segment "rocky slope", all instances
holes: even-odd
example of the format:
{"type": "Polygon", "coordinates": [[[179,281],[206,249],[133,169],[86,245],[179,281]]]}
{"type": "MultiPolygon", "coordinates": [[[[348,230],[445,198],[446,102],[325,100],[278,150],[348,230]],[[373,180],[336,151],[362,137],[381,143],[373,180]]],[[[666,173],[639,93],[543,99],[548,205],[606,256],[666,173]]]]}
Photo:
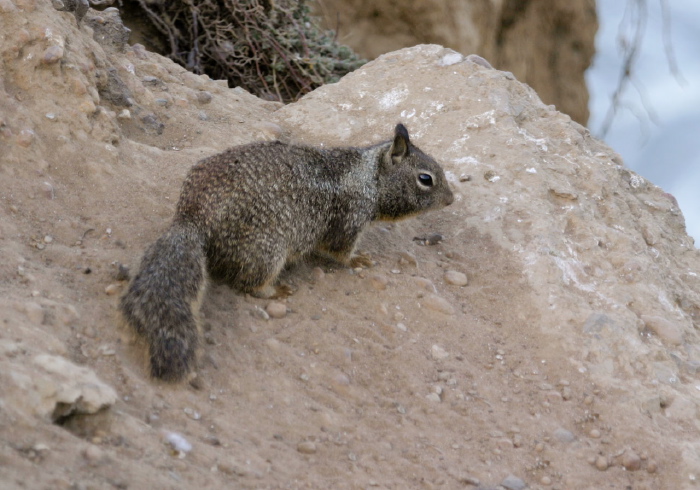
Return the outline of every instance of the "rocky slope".
{"type": "Polygon", "coordinates": [[[674,198],[625,168],[616,154],[563,114],[542,103],[533,90],[481,60],[435,45],[424,45],[384,55],[334,85],[325,86],[294,104],[282,107],[187,71],[137,45],[125,47],[116,11],[88,12],[78,25],[75,15],[32,0],[0,0],[0,408],[0,485],[4,488],[461,488],[694,488],[700,469],[698,441],[700,261],[674,198]],[[360,244],[378,263],[369,270],[336,269],[333,264],[310,262],[291,268],[284,276],[298,291],[282,303],[249,298],[222,286],[212,287],[204,303],[204,346],[194,383],[166,386],[147,379],[141,345],[119,324],[115,302],[125,284],[122,263],[134,269],[144,248],[167,228],[185,171],[199,158],[240,142],[278,138],[323,145],[359,145],[388,138],[396,121],[404,121],[417,144],[444,164],[459,199],[449,208],[395,224],[374,225],[360,244]]]}
{"type": "Polygon", "coordinates": [[[326,27],[337,31],[340,40],[368,59],[387,52],[423,43],[441,44],[462,53],[476,53],[488,59],[496,68],[513,72],[519,80],[532,86],[546,103],[556,105],[557,109],[585,125],[588,119],[588,92],[583,75],[592,61],[597,23],[595,0],[552,0],[545,2],[530,0],[472,0],[468,2],[452,0],[319,0],[318,11],[326,27]]]}

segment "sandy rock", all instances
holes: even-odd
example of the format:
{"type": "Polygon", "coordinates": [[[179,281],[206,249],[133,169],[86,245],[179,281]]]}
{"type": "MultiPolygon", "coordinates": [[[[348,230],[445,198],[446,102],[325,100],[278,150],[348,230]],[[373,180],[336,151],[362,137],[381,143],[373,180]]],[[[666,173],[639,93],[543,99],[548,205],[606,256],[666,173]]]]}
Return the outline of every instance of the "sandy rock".
{"type": "Polygon", "coordinates": [[[521,479],[513,475],[509,475],[501,481],[501,486],[509,490],[523,490],[527,488],[527,484],[521,479]]]}
{"type": "Polygon", "coordinates": [[[438,360],[438,361],[446,359],[449,357],[449,353],[442,347],[438,345],[433,345],[431,348],[431,356],[434,360],[438,360]]]}
{"type": "Polygon", "coordinates": [[[455,311],[454,307],[445,299],[435,294],[430,294],[423,299],[423,306],[427,309],[433,311],[438,312],[445,315],[454,315],[455,311]]]}
{"type": "Polygon", "coordinates": [[[113,388],[102,382],[91,369],[76,365],[62,357],[45,354],[40,354],[33,359],[33,363],[40,371],[33,373],[35,394],[39,395],[39,404],[32,407],[37,415],[54,419],[75,414],[93,414],[114,404],[116,400],[116,393],[113,388]]]}
{"type": "Polygon", "coordinates": [[[652,315],[642,315],[641,318],[644,323],[645,327],[659,337],[663,341],[667,342],[672,345],[680,345],[683,341],[683,331],[676,321],[675,323],[663,317],[652,315]]]}
{"type": "Polygon", "coordinates": [[[302,441],[304,442],[300,442],[297,446],[297,451],[303,454],[315,454],[317,451],[317,447],[315,443],[311,441],[302,441]]]}
{"type": "Polygon", "coordinates": [[[624,468],[628,471],[636,471],[640,469],[642,465],[642,461],[638,454],[634,451],[630,449],[627,449],[621,458],[621,463],[624,468]]]}
{"type": "Polygon", "coordinates": [[[380,291],[386,290],[387,286],[388,286],[389,282],[388,278],[384,275],[374,274],[369,279],[372,286],[375,290],[380,291]]]}
{"type": "Polygon", "coordinates": [[[46,49],[43,54],[41,59],[42,63],[47,64],[52,64],[57,62],[63,58],[64,54],[64,47],[57,45],[53,45],[46,49]]]}
{"type": "Polygon", "coordinates": [[[275,318],[277,319],[285,317],[287,313],[287,307],[284,303],[273,301],[267,305],[265,310],[271,318],[275,318]]]}
{"type": "Polygon", "coordinates": [[[457,286],[465,286],[468,284],[468,280],[467,275],[461,272],[453,270],[447,270],[444,275],[444,280],[449,284],[457,286]]]}

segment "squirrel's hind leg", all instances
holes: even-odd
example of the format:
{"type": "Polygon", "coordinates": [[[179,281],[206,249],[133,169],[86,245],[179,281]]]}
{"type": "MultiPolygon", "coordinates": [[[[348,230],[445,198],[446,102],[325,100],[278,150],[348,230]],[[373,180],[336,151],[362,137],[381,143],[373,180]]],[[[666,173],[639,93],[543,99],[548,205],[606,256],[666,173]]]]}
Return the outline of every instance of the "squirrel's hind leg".
{"type": "Polygon", "coordinates": [[[286,263],[286,257],[282,254],[277,254],[264,260],[260,260],[246,264],[240,272],[239,279],[242,285],[242,290],[258,298],[282,298],[291,295],[293,291],[290,286],[282,284],[276,284],[279,275],[286,263]]]}

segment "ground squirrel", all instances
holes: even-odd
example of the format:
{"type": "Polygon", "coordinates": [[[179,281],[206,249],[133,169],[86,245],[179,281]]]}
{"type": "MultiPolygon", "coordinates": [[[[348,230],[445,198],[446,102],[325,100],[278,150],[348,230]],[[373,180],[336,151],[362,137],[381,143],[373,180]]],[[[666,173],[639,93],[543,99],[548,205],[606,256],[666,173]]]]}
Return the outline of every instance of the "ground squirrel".
{"type": "Polygon", "coordinates": [[[358,238],[371,221],[400,219],[451,204],[453,197],[440,164],[411,143],[405,126],[397,124],[393,139],[369,147],[321,148],[274,142],[261,142],[235,147],[200,161],[191,169],[183,185],[173,222],[167,231],[146,250],[138,271],[120,301],[119,308],[125,320],[149,345],[151,376],[168,381],[182,380],[193,367],[198,341],[198,311],[208,278],[226,283],[237,289],[261,297],[275,297],[290,292],[275,283],[285,264],[312,252],[323,252],[347,266],[367,265],[367,257],[352,255],[358,238]]]}

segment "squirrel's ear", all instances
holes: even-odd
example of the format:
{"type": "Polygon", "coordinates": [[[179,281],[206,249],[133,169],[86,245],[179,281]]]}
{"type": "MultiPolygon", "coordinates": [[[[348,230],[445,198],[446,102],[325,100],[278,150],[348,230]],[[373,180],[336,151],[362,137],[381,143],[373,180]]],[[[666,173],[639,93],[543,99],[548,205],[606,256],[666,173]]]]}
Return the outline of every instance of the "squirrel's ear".
{"type": "Polygon", "coordinates": [[[409,137],[407,129],[403,124],[399,123],[396,127],[394,140],[390,150],[390,155],[392,160],[395,165],[400,163],[403,158],[409,154],[409,137]]]}

